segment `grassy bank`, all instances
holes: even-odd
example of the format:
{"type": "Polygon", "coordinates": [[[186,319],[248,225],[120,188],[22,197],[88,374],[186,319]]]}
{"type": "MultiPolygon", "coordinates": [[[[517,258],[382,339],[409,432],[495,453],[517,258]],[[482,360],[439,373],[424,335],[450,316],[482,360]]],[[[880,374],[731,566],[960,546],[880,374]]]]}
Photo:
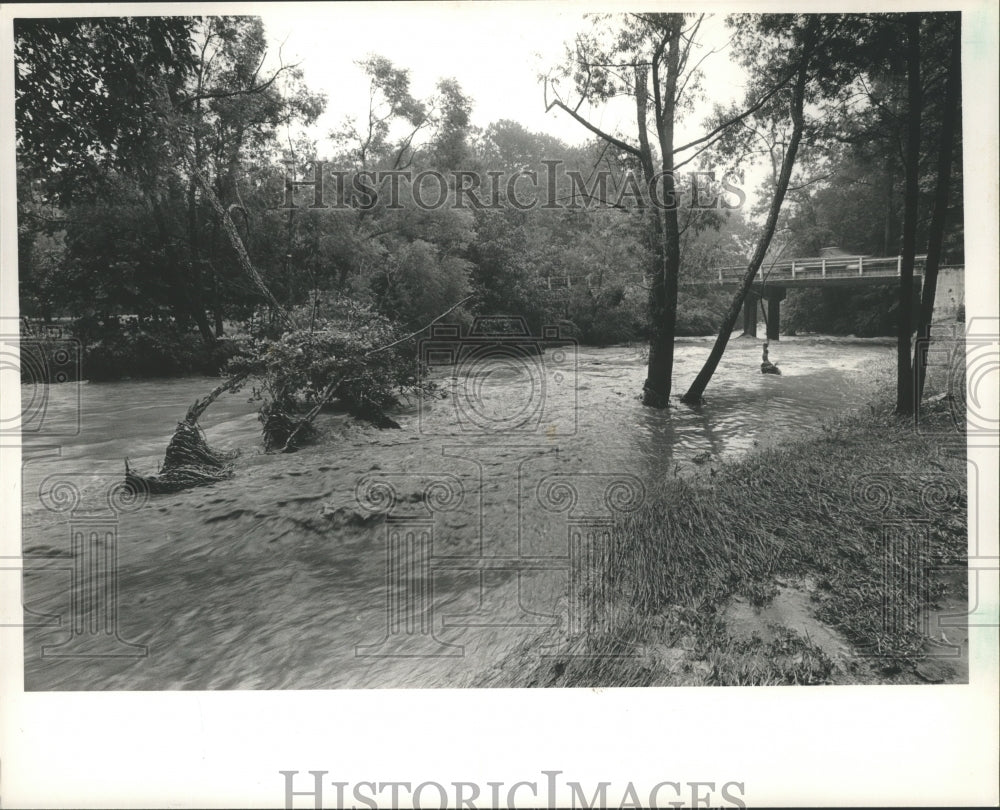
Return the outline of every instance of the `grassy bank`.
{"type": "Polygon", "coordinates": [[[918,620],[923,607],[964,602],[965,578],[934,573],[964,565],[967,551],[966,465],[947,399],[940,399],[922,417],[922,431],[895,417],[887,405],[876,405],[827,425],[820,436],[718,465],[693,479],[675,479],[648,498],[644,507],[615,525],[603,587],[614,596],[614,621],[606,632],[568,640],[567,655],[539,659],[528,645],[480,679],[483,686],[630,686],[696,684],[795,684],[920,681],[927,643],[918,620]],[[887,541],[886,537],[920,537],[925,529],[928,542],[887,541]]]}

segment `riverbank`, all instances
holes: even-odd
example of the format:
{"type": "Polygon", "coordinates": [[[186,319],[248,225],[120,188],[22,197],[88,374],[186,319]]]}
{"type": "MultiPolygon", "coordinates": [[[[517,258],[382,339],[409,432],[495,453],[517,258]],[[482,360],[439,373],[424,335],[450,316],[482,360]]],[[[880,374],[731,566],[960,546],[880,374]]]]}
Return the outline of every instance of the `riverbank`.
{"type": "Polygon", "coordinates": [[[604,632],[572,638],[561,655],[541,658],[527,645],[480,678],[477,686],[555,686],[559,687],[968,682],[967,628],[937,617],[967,613],[967,501],[964,435],[956,430],[948,398],[939,398],[922,414],[920,431],[891,413],[889,390],[883,389],[876,404],[828,422],[819,435],[779,447],[761,449],[665,484],[639,511],[615,523],[609,569],[597,589],[617,595],[608,613],[618,617],[604,632]]]}

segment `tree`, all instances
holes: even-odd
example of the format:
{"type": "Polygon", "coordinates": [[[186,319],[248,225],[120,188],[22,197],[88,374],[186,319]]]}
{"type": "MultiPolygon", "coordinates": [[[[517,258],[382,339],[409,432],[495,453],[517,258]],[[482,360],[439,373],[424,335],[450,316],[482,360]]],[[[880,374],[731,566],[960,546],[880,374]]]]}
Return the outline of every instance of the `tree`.
{"type": "Polygon", "coordinates": [[[696,69],[683,81],[702,16],[687,28],[683,14],[635,14],[622,18],[594,18],[600,27],[613,19],[614,29],[600,28],[592,35],[579,37],[558,75],[546,77],[546,108],[560,108],[598,137],[638,162],[646,195],[639,201],[648,219],[648,242],[654,264],[647,271],[649,279],[649,356],[647,376],[643,386],[643,404],[654,407],[668,407],[671,390],[680,252],[680,234],[674,197],[675,189],[674,131],[676,114],[683,104],[685,90],[694,86],[696,69]],[[633,97],[636,114],[635,140],[625,140],[600,129],[579,112],[584,102],[599,103],[624,94],[633,97]],[[579,99],[572,106],[560,95],[559,79],[571,79],[579,99]],[[649,142],[649,117],[652,117],[656,148],[649,142]]]}
{"type": "Polygon", "coordinates": [[[45,175],[49,189],[57,191],[63,200],[70,198],[79,185],[88,183],[110,168],[125,169],[153,158],[163,139],[163,106],[178,102],[196,62],[191,37],[196,21],[191,17],[63,18],[42,19],[24,18],[15,19],[15,113],[18,159],[34,176],[45,175]]]}
{"type": "Polygon", "coordinates": [[[952,168],[954,145],[959,119],[958,110],[961,91],[961,16],[948,14],[951,29],[941,122],[941,130],[934,198],[917,331],[918,338],[915,350],[913,374],[915,395],[914,410],[919,408],[923,393],[926,375],[927,350],[930,339],[930,328],[934,306],[938,271],[943,248],[952,180],[952,168]]]}
{"type": "MultiPolygon", "coordinates": [[[[813,115],[810,136],[800,153],[779,223],[790,235],[789,255],[818,255],[819,248],[836,244],[856,254],[891,256],[902,254],[901,225],[904,219],[904,171],[907,116],[906,112],[905,15],[873,15],[846,20],[856,37],[852,53],[846,51],[837,58],[856,65],[856,75],[850,78],[821,116],[813,115]]],[[[950,48],[956,19],[950,14],[924,14],[921,25],[921,91],[922,101],[917,212],[941,210],[937,201],[943,147],[949,155],[950,175],[960,178],[960,133],[955,110],[947,110],[950,48]]],[[[789,313],[789,326],[794,320],[839,333],[898,335],[900,304],[898,288],[881,287],[853,290],[820,289],[796,292],[789,313]]],[[[947,207],[949,226],[941,234],[940,259],[961,263],[961,199],[959,194],[947,207]]],[[[917,246],[930,243],[934,217],[920,212],[915,221],[917,246]]],[[[931,266],[925,272],[925,297],[930,292],[936,273],[931,266]]],[[[918,334],[925,334],[915,311],[918,334]]],[[[909,294],[903,300],[919,303],[909,294]]]]}
{"type": "MultiPolygon", "coordinates": [[[[261,277],[251,278],[253,292],[246,291],[242,238],[219,213],[249,197],[245,174],[272,161],[279,127],[298,121],[309,123],[323,108],[323,98],[306,92],[295,66],[281,65],[267,75],[262,71],[267,48],[260,20],[246,17],[144,18],[18,21],[18,140],[26,188],[37,189],[37,201],[22,193],[18,201],[23,211],[56,204],[67,220],[67,250],[61,263],[68,280],[93,273],[108,294],[103,313],[150,313],[166,305],[180,331],[195,322],[207,347],[221,334],[225,307],[271,297],[261,277]],[[122,268],[123,284],[114,284],[107,268],[122,268]],[[214,329],[206,313],[213,309],[214,329]]],[[[88,297],[80,295],[74,302],[77,309],[88,297]]]]}
{"type": "Polygon", "coordinates": [[[914,407],[914,394],[910,344],[912,328],[911,308],[916,250],[919,191],[922,92],[921,79],[920,14],[906,14],[905,19],[905,58],[907,81],[906,110],[906,134],[904,160],[904,209],[899,298],[897,347],[897,388],[896,411],[901,414],[912,414],[914,407]]]}
{"type": "Polygon", "coordinates": [[[438,112],[436,119],[436,132],[429,146],[429,163],[442,171],[458,169],[465,166],[470,156],[470,149],[468,141],[472,108],[472,102],[463,92],[458,82],[452,78],[439,80],[437,87],[438,94],[434,107],[438,112]]]}
{"type": "MultiPolygon", "coordinates": [[[[787,47],[786,56],[794,66],[794,78],[790,91],[790,115],[793,125],[791,135],[785,150],[766,221],[750,262],[723,320],[717,339],[704,365],[682,398],[686,404],[700,404],[705,390],[715,371],[729,341],[735,322],[770,246],[805,126],[804,107],[807,86],[817,45],[820,24],[817,17],[802,17],[780,21],[766,16],[751,23],[763,33],[773,35],[775,27],[789,25],[787,33],[790,43],[774,38],[772,47],[783,49],[787,47]]],[[[754,52],[760,56],[762,43],[757,41],[754,52]]],[[[764,112],[774,114],[773,107],[764,112]]],[[[771,67],[774,63],[764,63],[771,67]]]]}
{"type": "MultiPolygon", "coordinates": [[[[675,171],[717,143],[734,126],[767,105],[794,76],[793,70],[775,78],[770,87],[758,87],[759,93],[744,108],[718,120],[706,134],[684,145],[674,146],[674,127],[677,115],[690,109],[691,93],[698,87],[700,65],[714,50],[690,65],[703,15],[694,18],[688,26],[684,14],[638,14],[622,18],[598,17],[599,26],[613,20],[613,27],[598,29],[597,35],[579,37],[559,73],[546,79],[546,107],[561,109],[594,134],[636,162],[643,180],[640,190],[645,192],[640,203],[648,217],[647,239],[653,261],[649,271],[649,320],[650,346],[648,372],[643,391],[644,405],[667,407],[671,390],[680,262],[680,228],[678,222],[675,171]],[[629,140],[601,130],[579,111],[585,102],[602,103],[622,94],[632,97],[636,111],[636,135],[629,140]],[[572,105],[559,94],[559,78],[572,80],[578,99],[572,105]],[[677,155],[699,147],[685,160],[676,160],[677,155]],[[649,138],[649,118],[653,121],[654,141],[649,138]]],[[[786,62],[775,55],[778,64],[786,62]]]]}

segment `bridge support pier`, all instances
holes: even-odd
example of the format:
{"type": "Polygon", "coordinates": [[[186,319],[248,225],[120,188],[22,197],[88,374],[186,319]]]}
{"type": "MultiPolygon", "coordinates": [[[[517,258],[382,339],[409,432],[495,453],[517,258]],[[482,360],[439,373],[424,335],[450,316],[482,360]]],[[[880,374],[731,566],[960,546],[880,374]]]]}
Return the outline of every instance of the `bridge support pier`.
{"type": "Polygon", "coordinates": [[[786,296],[786,291],[784,288],[772,289],[769,288],[766,293],[767,303],[767,339],[770,341],[778,341],[780,333],[780,306],[781,302],[786,296]]]}
{"type": "Polygon", "coordinates": [[[743,305],[743,336],[757,337],[758,309],[760,297],[756,291],[751,289],[748,293],[743,305]]]}

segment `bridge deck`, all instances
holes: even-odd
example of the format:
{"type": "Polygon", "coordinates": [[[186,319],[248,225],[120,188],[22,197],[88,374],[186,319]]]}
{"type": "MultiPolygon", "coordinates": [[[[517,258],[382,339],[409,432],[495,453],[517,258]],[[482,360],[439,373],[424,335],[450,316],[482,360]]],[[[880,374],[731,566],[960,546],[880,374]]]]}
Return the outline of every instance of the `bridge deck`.
{"type": "MultiPolygon", "coordinates": [[[[759,271],[754,284],[758,286],[795,287],[876,283],[884,284],[901,276],[902,256],[891,257],[837,256],[839,257],[795,259],[776,263],[759,271]]],[[[690,280],[684,283],[718,284],[725,286],[737,286],[746,271],[746,266],[716,268],[713,272],[714,278],[704,278],[697,282],[690,280]]],[[[922,278],[926,255],[916,256],[914,271],[915,278],[922,278]]]]}
{"type": "MultiPolygon", "coordinates": [[[[758,291],[764,286],[775,288],[792,288],[822,286],[885,284],[891,283],[901,275],[902,257],[836,256],[838,257],[794,259],[776,263],[772,266],[765,265],[756,276],[754,286],[758,291]]],[[[738,287],[746,270],[746,265],[716,268],[693,277],[682,268],[679,283],[683,285],[720,285],[724,287],[738,287]]],[[[589,286],[596,273],[568,276],[542,276],[539,280],[548,290],[571,288],[581,283],[589,286]]],[[[920,255],[915,259],[914,276],[916,281],[922,281],[926,256],[920,255]]],[[[648,282],[641,272],[635,274],[635,283],[645,286],[648,282]]],[[[940,271],[954,266],[941,266],[940,271]]]]}

